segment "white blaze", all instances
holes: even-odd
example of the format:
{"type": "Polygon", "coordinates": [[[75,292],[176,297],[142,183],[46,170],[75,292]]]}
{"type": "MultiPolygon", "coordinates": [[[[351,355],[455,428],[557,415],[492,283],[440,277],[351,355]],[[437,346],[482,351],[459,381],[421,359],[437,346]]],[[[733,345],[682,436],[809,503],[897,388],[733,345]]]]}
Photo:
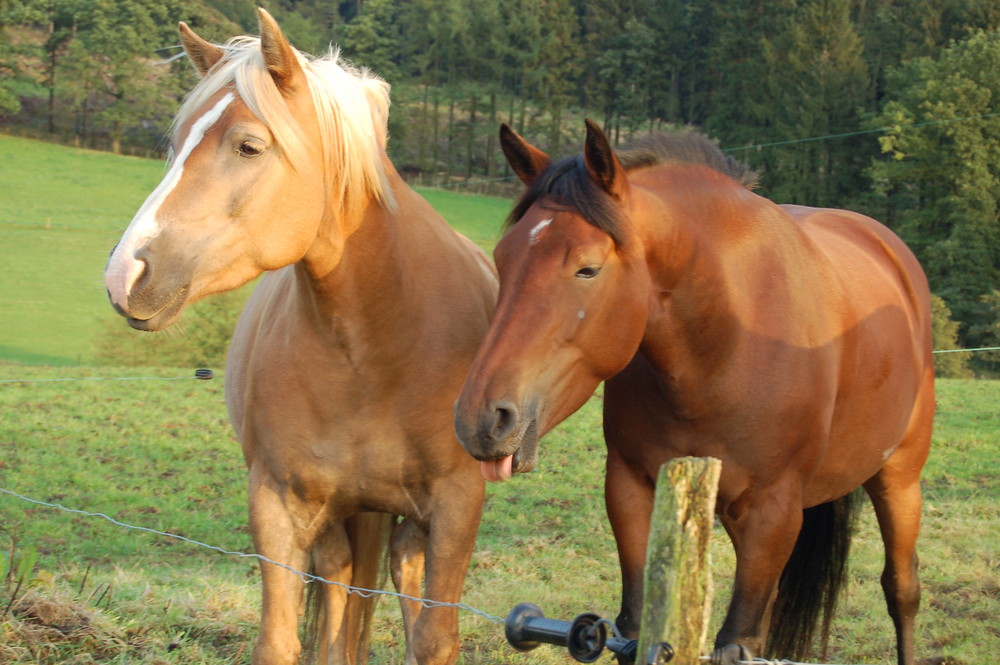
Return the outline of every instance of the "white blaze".
{"type": "Polygon", "coordinates": [[[181,149],[176,155],[167,174],[158,186],[147,198],[127,228],[109,260],[105,273],[105,283],[113,303],[125,310],[129,292],[144,269],[144,262],[135,258],[134,253],[160,232],[157,220],[158,211],[163,202],[180,181],[186,160],[234,99],[234,93],[227,93],[219,102],[194,123],[181,149]]]}
{"type": "Polygon", "coordinates": [[[552,223],[553,219],[544,219],[529,232],[529,245],[533,245],[538,242],[539,236],[544,229],[552,223]]]}

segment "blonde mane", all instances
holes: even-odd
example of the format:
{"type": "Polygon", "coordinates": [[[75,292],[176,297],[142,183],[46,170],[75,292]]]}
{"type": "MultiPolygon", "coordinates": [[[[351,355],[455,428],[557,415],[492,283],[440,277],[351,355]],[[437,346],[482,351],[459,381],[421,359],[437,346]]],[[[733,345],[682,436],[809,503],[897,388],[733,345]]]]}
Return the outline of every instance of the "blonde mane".
{"type": "MultiPolygon", "coordinates": [[[[331,48],[325,57],[313,58],[296,50],[307,77],[320,128],[327,186],[340,202],[341,214],[355,214],[360,203],[370,195],[390,210],[394,205],[383,162],[388,134],[389,84],[370,71],[340,60],[339,51],[331,48]]],[[[303,173],[306,167],[304,143],[305,138],[298,121],[291,114],[263,59],[259,38],[241,35],[220,46],[226,54],[188,94],[173,121],[174,128],[185,122],[214,95],[223,89],[232,86],[252,113],[271,130],[276,142],[295,170],[303,173]]]]}

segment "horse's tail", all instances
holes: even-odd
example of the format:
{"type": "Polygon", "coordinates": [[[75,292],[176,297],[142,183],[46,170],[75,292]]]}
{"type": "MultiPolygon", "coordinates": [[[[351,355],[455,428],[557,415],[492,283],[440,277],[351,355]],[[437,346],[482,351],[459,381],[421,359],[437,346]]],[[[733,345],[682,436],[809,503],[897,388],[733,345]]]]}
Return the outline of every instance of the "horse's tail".
{"type": "Polygon", "coordinates": [[[859,490],[839,499],[804,510],[802,527],[792,554],[780,578],[777,595],[772,612],[766,650],[771,657],[795,660],[807,657],[818,626],[824,658],[826,651],[830,626],[842,584],[846,578],[847,560],[859,502],[859,490]]]}
{"type": "MultiPolygon", "coordinates": [[[[352,549],[352,587],[368,589],[379,589],[384,586],[388,568],[388,544],[396,517],[386,513],[360,513],[347,520],[346,526],[352,549]]],[[[368,657],[368,646],[371,630],[371,621],[379,595],[362,596],[356,593],[350,593],[346,609],[348,642],[354,654],[354,664],[365,665],[368,657]]]]}
{"type": "MultiPolygon", "coordinates": [[[[396,517],[386,513],[359,513],[345,520],[345,528],[350,543],[352,559],[352,573],[351,586],[360,589],[381,589],[385,584],[388,568],[388,544],[396,517]]],[[[378,595],[350,592],[347,596],[344,627],[348,649],[348,661],[356,665],[365,665],[368,657],[368,647],[372,621],[378,595]]],[[[307,586],[307,617],[303,634],[304,654],[315,654],[320,627],[323,623],[322,612],[324,595],[328,585],[321,583],[312,583],[307,586]]]]}

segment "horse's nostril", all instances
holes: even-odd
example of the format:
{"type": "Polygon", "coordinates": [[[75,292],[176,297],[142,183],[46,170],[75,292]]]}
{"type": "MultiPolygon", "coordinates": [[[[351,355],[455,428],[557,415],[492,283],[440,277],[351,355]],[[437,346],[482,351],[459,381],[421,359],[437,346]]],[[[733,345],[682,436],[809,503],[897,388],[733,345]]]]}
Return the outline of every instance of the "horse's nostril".
{"type": "Polygon", "coordinates": [[[142,259],[136,259],[140,265],[136,268],[137,275],[133,282],[129,291],[129,295],[141,293],[148,285],[152,279],[152,272],[148,263],[142,259]]]}
{"type": "Polygon", "coordinates": [[[518,419],[518,410],[514,404],[507,402],[498,402],[494,404],[494,421],[491,433],[492,438],[496,441],[503,441],[515,426],[518,419]]]}

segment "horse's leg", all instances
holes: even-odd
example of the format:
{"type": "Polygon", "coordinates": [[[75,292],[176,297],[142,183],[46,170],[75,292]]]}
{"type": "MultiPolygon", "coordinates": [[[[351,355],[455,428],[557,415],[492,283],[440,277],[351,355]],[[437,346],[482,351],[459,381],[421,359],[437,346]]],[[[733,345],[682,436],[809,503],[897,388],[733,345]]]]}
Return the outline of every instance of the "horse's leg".
{"type": "Polygon", "coordinates": [[[785,488],[748,489],[734,501],[723,507],[720,517],[733,543],[736,556],[736,567],[732,596],[724,622],[716,637],[712,663],[736,662],[747,657],[735,645],[742,645],[750,649],[755,656],[762,652],[768,613],[783,569],[793,551],[803,518],[799,492],[789,490],[787,483],[785,488]]]}
{"type": "Polygon", "coordinates": [[[643,590],[643,582],[647,545],[655,489],[644,475],[627,466],[610,446],[606,468],[605,491],[606,510],[616,539],[622,576],[622,591],[621,610],[616,620],[617,626],[627,637],[637,638],[640,625],[643,590]]]}
{"type": "MultiPolygon", "coordinates": [[[[412,519],[403,519],[394,528],[390,545],[392,578],[397,591],[402,594],[419,598],[423,597],[422,583],[424,574],[426,535],[412,519]]],[[[417,662],[413,648],[415,623],[423,606],[417,601],[400,599],[406,644],[406,665],[413,665],[417,662]]]]}
{"type": "MultiPolygon", "coordinates": [[[[425,572],[426,576],[425,598],[446,603],[459,602],[474,547],[481,514],[484,491],[483,481],[477,472],[464,466],[458,477],[437,480],[441,487],[447,486],[447,492],[434,497],[427,539],[425,572]]],[[[414,623],[413,653],[419,665],[450,665],[458,659],[459,650],[458,611],[456,607],[424,607],[414,623]]]]}
{"type": "Polygon", "coordinates": [[[872,500],[886,550],[885,563],[881,581],[889,612],[896,629],[898,661],[901,665],[912,665],[914,661],[914,620],[919,607],[920,590],[917,572],[918,562],[916,551],[916,542],[920,523],[921,493],[918,481],[896,484],[888,476],[893,475],[883,470],[865,484],[865,488],[872,500]]]}
{"type": "MultiPolygon", "coordinates": [[[[304,582],[299,575],[283,567],[262,561],[260,566],[262,579],[262,606],[260,630],[255,645],[252,658],[253,665],[293,665],[298,662],[301,646],[298,636],[298,619],[302,611],[304,582]]],[[[303,572],[308,565],[308,549],[300,529],[273,479],[251,471],[249,494],[251,533],[257,554],[303,572]]]]}
{"type": "Polygon", "coordinates": [[[916,543],[921,522],[922,499],[919,477],[929,451],[933,413],[933,391],[930,397],[919,404],[905,440],[890,457],[876,475],[863,485],[873,503],[886,551],[885,564],[881,580],[889,612],[896,630],[898,661],[900,665],[913,665],[915,657],[914,640],[914,623],[920,600],[916,543]]]}
{"type": "Polygon", "coordinates": [[[337,584],[331,584],[315,581],[311,584],[322,585],[315,591],[320,594],[322,624],[318,628],[317,638],[318,650],[318,663],[325,665],[345,665],[349,663],[345,618],[348,592],[345,586],[351,584],[352,566],[351,549],[343,522],[336,522],[319,536],[313,546],[313,558],[316,576],[337,584]]]}

